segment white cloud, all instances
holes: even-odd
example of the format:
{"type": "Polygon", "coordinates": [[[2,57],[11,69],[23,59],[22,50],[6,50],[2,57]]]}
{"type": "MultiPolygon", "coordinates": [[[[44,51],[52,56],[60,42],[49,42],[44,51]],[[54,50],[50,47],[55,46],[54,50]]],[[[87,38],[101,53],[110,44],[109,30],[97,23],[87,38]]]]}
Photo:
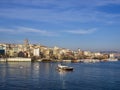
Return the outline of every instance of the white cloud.
{"type": "Polygon", "coordinates": [[[23,9],[25,10],[21,9],[3,9],[1,10],[0,8],[0,17],[15,19],[28,20],[36,21],[40,21],[52,23],[68,22],[89,22],[94,21],[94,22],[96,21],[107,20],[105,19],[110,17],[107,17],[100,12],[99,13],[95,11],[91,11],[90,9],[83,9],[79,11],[71,10],[64,11],[60,12],[52,10],[44,9],[46,10],[42,9],[23,9]]]}
{"type": "Polygon", "coordinates": [[[0,32],[10,33],[11,34],[16,34],[29,33],[38,34],[44,36],[57,36],[57,33],[53,32],[50,32],[46,30],[42,30],[33,28],[25,27],[15,27],[11,29],[1,28],[0,27],[0,32]]]}
{"type": "Polygon", "coordinates": [[[66,32],[72,34],[91,34],[97,31],[97,29],[95,28],[91,29],[85,30],[69,30],[64,32],[66,32]]]}
{"type": "Polygon", "coordinates": [[[110,4],[120,4],[120,0],[100,0],[102,1],[91,0],[86,2],[85,0],[68,0],[70,1],[66,0],[40,0],[36,1],[32,0],[33,1],[25,0],[20,1],[16,0],[11,1],[13,2],[7,1],[5,0],[4,3],[6,2],[9,3],[5,5],[12,5],[12,3],[14,3],[20,5],[21,5],[21,7],[17,6],[13,6],[16,8],[9,8],[3,7],[5,8],[0,8],[0,17],[2,18],[6,18],[22,20],[27,20],[45,22],[52,23],[56,24],[56,23],[73,22],[73,23],[76,22],[84,23],[93,22],[105,23],[108,22],[109,19],[111,19],[115,22],[114,18],[117,17],[119,18],[119,15],[116,16],[115,14],[113,15],[106,13],[100,12],[100,11],[96,9],[96,7],[101,6],[107,5],[110,4]],[[54,8],[49,8],[52,7],[54,8]]]}

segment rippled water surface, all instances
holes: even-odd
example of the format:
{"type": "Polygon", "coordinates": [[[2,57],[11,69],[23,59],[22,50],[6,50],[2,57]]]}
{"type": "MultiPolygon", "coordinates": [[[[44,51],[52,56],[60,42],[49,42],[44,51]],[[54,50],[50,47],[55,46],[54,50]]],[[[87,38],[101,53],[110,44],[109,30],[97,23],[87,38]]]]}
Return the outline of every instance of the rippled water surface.
{"type": "Polygon", "coordinates": [[[88,64],[82,63],[67,63],[65,64],[74,67],[74,71],[72,72],[60,72],[56,70],[57,64],[59,63],[45,63],[37,62],[33,63],[29,62],[7,62],[9,63],[0,62],[0,90],[120,90],[120,61],[116,62],[112,62],[96,63],[86,63],[88,64]]]}

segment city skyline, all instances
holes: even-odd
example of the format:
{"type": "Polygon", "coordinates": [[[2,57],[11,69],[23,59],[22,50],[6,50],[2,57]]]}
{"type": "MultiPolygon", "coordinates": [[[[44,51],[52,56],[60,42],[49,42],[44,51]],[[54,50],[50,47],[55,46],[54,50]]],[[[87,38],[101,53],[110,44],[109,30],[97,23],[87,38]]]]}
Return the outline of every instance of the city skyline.
{"type": "Polygon", "coordinates": [[[85,0],[20,0],[22,1],[14,0],[1,0],[0,3],[0,34],[1,32],[0,38],[0,42],[2,42],[23,43],[24,38],[29,38],[30,43],[39,43],[45,45],[49,47],[53,47],[55,46],[72,49],[76,49],[79,48],[83,50],[120,50],[119,45],[120,47],[120,35],[119,37],[120,29],[119,31],[120,27],[119,28],[120,22],[120,1],[118,0],[100,0],[102,1],[95,0],[91,0],[86,2],[85,0]]]}

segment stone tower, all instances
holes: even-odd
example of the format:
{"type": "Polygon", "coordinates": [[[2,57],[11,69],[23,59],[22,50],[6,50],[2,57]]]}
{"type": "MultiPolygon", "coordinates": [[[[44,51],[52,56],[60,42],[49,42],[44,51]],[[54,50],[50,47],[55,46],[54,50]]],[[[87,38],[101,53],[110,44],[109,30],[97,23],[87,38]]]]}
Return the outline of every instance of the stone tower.
{"type": "Polygon", "coordinates": [[[29,43],[28,39],[25,39],[24,42],[24,51],[28,51],[29,49],[29,43]]]}

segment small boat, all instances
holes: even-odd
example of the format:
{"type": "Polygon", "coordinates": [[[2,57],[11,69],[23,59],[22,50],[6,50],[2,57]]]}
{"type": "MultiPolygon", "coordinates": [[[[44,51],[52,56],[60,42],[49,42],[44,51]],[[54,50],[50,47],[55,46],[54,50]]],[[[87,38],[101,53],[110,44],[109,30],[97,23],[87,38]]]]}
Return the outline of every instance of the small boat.
{"type": "Polygon", "coordinates": [[[59,70],[72,71],[73,71],[73,67],[66,66],[59,64],[58,65],[57,69],[59,70]]]}

